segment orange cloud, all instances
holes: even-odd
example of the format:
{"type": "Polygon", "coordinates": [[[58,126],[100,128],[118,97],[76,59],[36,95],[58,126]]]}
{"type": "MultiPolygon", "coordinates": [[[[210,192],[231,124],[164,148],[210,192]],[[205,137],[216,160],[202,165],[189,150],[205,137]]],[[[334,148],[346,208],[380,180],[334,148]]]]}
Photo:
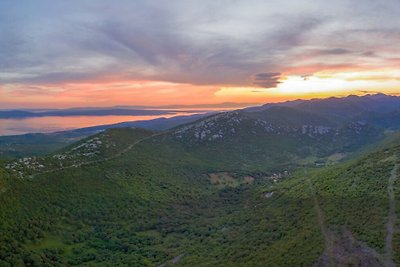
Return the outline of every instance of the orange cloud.
{"type": "Polygon", "coordinates": [[[179,103],[184,104],[216,103],[219,99],[214,99],[214,93],[219,89],[214,86],[197,86],[189,84],[183,84],[155,81],[131,81],[109,82],[96,82],[91,83],[68,83],[57,86],[53,85],[37,85],[33,86],[21,85],[3,86],[3,90],[0,91],[3,94],[2,101],[13,103],[19,103],[23,104],[30,103],[41,105],[57,107],[62,106],[100,106],[123,105],[162,105],[179,103]]]}

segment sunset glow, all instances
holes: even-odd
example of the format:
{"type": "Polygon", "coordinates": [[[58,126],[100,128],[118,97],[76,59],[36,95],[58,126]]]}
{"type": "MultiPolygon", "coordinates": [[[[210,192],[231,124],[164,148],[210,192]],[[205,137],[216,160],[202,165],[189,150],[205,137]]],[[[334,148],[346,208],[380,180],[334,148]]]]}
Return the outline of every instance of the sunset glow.
{"type": "Polygon", "coordinates": [[[172,1],[168,4],[158,1],[129,1],[117,6],[109,1],[84,1],[80,4],[45,1],[37,5],[27,1],[24,5],[8,1],[1,2],[0,47],[0,108],[59,108],[85,106],[201,104],[214,104],[226,102],[241,102],[261,103],[303,98],[356,95],[380,92],[396,95],[400,92],[400,72],[398,68],[400,61],[398,14],[400,7],[396,1],[375,2],[370,0],[361,10],[355,1],[340,1],[326,10],[322,2],[298,1],[291,6],[277,1],[273,4],[255,0],[231,4],[227,1],[209,1],[206,5],[193,2],[172,1]]]}

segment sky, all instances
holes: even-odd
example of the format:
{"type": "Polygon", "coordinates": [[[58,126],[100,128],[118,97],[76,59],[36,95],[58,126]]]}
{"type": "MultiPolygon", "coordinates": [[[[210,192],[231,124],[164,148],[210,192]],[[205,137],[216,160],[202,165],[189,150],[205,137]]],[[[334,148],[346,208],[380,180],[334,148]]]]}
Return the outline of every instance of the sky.
{"type": "Polygon", "coordinates": [[[182,0],[120,0],[116,1],[106,0],[0,0],[0,108],[45,108],[86,106],[199,104],[232,103],[263,103],[305,98],[340,96],[381,92],[391,94],[400,94],[400,0],[338,0],[334,1],[312,0],[275,1],[271,0],[204,0],[200,1],[182,0]]]}

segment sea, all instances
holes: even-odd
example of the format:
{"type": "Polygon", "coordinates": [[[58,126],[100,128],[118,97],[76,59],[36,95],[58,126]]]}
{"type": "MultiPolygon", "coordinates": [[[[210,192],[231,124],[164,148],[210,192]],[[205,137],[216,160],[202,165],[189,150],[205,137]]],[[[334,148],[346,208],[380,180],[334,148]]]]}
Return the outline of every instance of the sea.
{"type": "Polygon", "coordinates": [[[196,113],[181,112],[171,114],[163,115],[130,116],[113,116],[115,115],[107,116],[59,116],[37,117],[4,119],[0,119],[0,136],[11,135],[17,135],[29,133],[49,133],[93,126],[135,121],[150,120],[162,117],[167,118],[183,115],[191,115],[196,113]]]}

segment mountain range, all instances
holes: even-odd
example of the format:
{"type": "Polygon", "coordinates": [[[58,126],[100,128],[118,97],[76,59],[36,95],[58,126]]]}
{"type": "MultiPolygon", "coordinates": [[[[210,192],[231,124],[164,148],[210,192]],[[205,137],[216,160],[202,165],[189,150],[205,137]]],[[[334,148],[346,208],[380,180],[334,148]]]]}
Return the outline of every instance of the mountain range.
{"type": "Polygon", "coordinates": [[[26,118],[37,117],[60,116],[60,117],[67,116],[106,116],[115,115],[122,116],[122,115],[129,116],[127,115],[134,116],[157,115],[163,115],[174,114],[178,112],[188,112],[190,111],[170,110],[158,110],[140,109],[118,108],[86,108],[84,109],[74,109],[54,110],[36,111],[14,110],[0,110],[0,118],[26,118]]]}
{"type": "Polygon", "coordinates": [[[400,240],[398,214],[400,206],[395,196],[399,190],[400,122],[400,98],[381,94],[373,95],[294,101],[213,114],[203,117],[182,118],[165,124],[163,119],[154,129],[143,125],[121,124],[128,127],[101,127],[79,140],[40,156],[28,156],[2,159],[0,170],[0,266],[298,266],[393,266],[400,263],[400,240]]]}

